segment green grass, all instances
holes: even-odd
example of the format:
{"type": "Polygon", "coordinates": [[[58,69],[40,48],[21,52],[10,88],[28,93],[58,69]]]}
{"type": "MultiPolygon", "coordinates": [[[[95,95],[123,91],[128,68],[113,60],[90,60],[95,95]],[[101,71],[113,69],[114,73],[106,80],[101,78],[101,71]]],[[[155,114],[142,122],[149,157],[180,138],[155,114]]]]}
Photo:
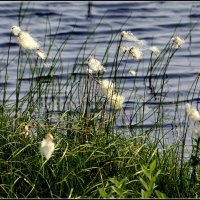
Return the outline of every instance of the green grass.
{"type": "MultiPolygon", "coordinates": [[[[122,76],[125,75],[129,56],[119,52],[119,46],[123,41],[119,41],[113,59],[108,56],[120,32],[111,36],[102,59],[105,63],[112,59],[112,68],[110,77],[120,90],[115,89],[121,94],[125,92],[129,94],[128,100],[134,100],[132,111],[123,110],[116,110],[111,107],[105,96],[101,93],[98,81],[105,75],[103,74],[77,76],[64,71],[62,56],[63,49],[68,48],[69,35],[65,38],[57,49],[56,54],[45,64],[28,52],[24,54],[21,49],[13,59],[10,55],[11,48],[9,45],[6,63],[1,69],[1,73],[4,73],[4,86],[2,90],[2,103],[0,111],[0,197],[5,198],[108,198],[196,198],[200,197],[200,191],[199,187],[200,181],[199,139],[193,139],[193,144],[189,159],[184,158],[186,146],[185,140],[191,124],[178,102],[180,85],[178,87],[176,101],[172,103],[175,107],[174,117],[167,118],[163,105],[165,98],[164,94],[167,90],[167,79],[166,74],[171,62],[179,49],[174,49],[169,41],[166,45],[157,59],[150,54],[149,63],[144,80],[145,89],[142,99],[138,94],[136,87],[136,81],[133,76],[133,89],[129,90],[124,87],[125,80],[115,78],[122,63],[122,59],[127,59],[124,65],[122,76]],[[56,146],[53,155],[48,161],[40,153],[40,143],[47,133],[51,133],[54,137],[56,146]],[[15,62],[17,66],[17,77],[16,88],[11,97],[7,93],[10,62],[15,62]],[[179,130],[180,138],[175,127],[167,131],[163,125],[167,122],[177,124],[183,115],[186,123],[179,130]],[[26,93],[21,93],[26,68],[30,68],[30,82],[26,93]],[[147,112],[145,110],[147,104],[155,101],[155,96],[158,103],[153,109],[147,112]],[[144,124],[152,116],[155,120],[150,128],[145,128],[144,124]],[[59,71],[66,76],[65,82],[54,75],[59,71]],[[173,142],[168,143],[165,137],[171,133],[175,138],[173,142]],[[25,125],[29,126],[29,136],[25,137],[24,130],[25,125]],[[126,128],[117,128],[119,120],[126,128]],[[9,103],[9,99],[14,96],[15,103],[9,103]],[[163,79],[158,79],[153,76],[163,75],[163,79]],[[148,95],[150,89],[152,96],[148,95]],[[64,95],[64,100],[60,97],[64,95]],[[157,92],[161,95],[156,96],[157,92]]],[[[83,41],[81,49],[77,54],[76,60],[73,66],[72,72],[85,72],[86,68],[85,60],[89,57],[85,53],[88,46],[88,41],[96,31],[101,21],[92,33],[83,41]]],[[[55,47],[56,35],[60,29],[61,17],[56,31],[52,32],[49,18],[46,24],[46,34],[51,33],[55,36],[49,40],[45,35],[44,45],[48,55],[52,55],[51,49],[55,47]]],[[[22,25],[25,18],[26,12],[30,5],[23,9],[24,3],[22,2],[19,11],[18,25],[22,25]]],[[[199,76],[197,76],[186,96],[187,101],[190,94],[194,95],[197,89],[199,76]]],[[[136,63],[137,69],[142,68],[142,60],[136,63]]],[[[192,27],[187,37],[192,33],[192,27]]],[[[120,31],[124,29],[122,24],[120,31]]]]}

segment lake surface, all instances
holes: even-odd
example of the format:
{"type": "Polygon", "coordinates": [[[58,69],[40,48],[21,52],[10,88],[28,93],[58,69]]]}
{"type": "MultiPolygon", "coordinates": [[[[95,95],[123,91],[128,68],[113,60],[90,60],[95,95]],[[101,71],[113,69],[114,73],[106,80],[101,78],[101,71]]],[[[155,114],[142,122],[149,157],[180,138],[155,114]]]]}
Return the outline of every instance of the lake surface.
{"type": "MultiPolygon", "coordinates": [[[[36,1],[30,3],[26,15],[21,24],[22,29],[26,29],[43,44],[44,38],[50,39],[55,36],[56,30],[61,15],[60,27],[56,35],[55,42],[50,54],[52,58],[65,38],[70,36],[61,56],[64,72],[63,70],[61,79],[66,80],[66,73],[71,73],[73,66],[79,51],[89,34],[96,30],[88,40],[84,52],[82,50],[80,55],[84,55],[85,60],[91,53],[96,58],[106,64],[107,71],[104,75],[105,78],[109,76],[120,35],[121,30],[130,31],[140,39],[146,41],[148,45],[155,44],[161,51],[170,39],[176,28],[176,33],[183,38],[187,35],[192,25],[199,20],[200,14],[200,2],[184,1],[185,2],[173,1],[107,1],[92,1],[89,10],[88,1],[52,1],[48,2],[36,1]],[[115,40],[109,51],[108,60],[103,59],[104,54],[113,35],[117,35],[115,40]],[[51,25],[51,33],[46,33],[47,16],[51,25]]],[[[179,126],[183,121],[185,102],[190,101],[198,110],[199,102],[199,89],[187,95],[190,88],[200,70],[200,28],[198,22],[190,36],[191,42],[188,37],[184,45],[178,50],[171,62],[167,70],[167,81],[165,90],[161,95],[165,94],[163,105],[165,115],[165,119],[174,117],[175,104],[171,103],[177,100],[177,94],[179,91],[179,97],[178,101],[180,112],[176,125],[169,123],[166,119],[165,126],[166,132],[173,141],[174,139],[172,128],[181,138],[182,133],[179,126]],[[173,126],[177,126],[175,130],[173,126]]],[[[9,64],[8,77],[8,94],[10,103],[15,102],[15,95],[11,95],[16,86],[17,58],[19,48],[16,42],[16,38],[12,37],[9,44],[10,30],[13,25],[18,25],[18,15],[20,2],[6,2],[0,2],[0,14],[1,20],[0,39],[2,62],[7,56],[8,46],[10,45],[10,54],[9,60],[14,60],[9,64]]],[[[136,98],[142,100],[145,88],[144,79],[147,71],[150,52],[144,52],[142,61],[138,69],[137,69],[137,62],[130,59],[124,71],[124,65],[121,65],[115,77],[124,81],[124,89],[123,94],[126,98],[125,107],[126,112],[130,114],[133,112],[134,103],[137,99],[129,98],[130,91],[135,87],[137,90],[136,98]],[[131,77],[128,70],[137,70],[137,77],[131,77]]],[[[26,68],[20,95],[23,96],[29,87],[30,69],[26,68]]],[[[146,104],[145,111],[148,114],[159,102],[157,98],[146,104]]],[[[144,122],[144,126],[148,129],[155,120],[152,116],[144,122]]],[[[78,76],[81,76],[82,72],[79,68],[73,73],[78,76]]],[[[186,141],[189,146],[191,143],[191,135],[188,135],[186,141]]],[[[3,67],[1,67],[1,76],[4,77],[5,73],[3,67]]],[[[59,70],[55,73],[59,77],[61,72],[59,70]]],[[[4,83],[3,77],[0,84],[2,87],[4,83]]],[[[152,95],[149,91],[148,98],[152,95]]],[[[24,2],[24,8],[28,4],[24,2]]]]}

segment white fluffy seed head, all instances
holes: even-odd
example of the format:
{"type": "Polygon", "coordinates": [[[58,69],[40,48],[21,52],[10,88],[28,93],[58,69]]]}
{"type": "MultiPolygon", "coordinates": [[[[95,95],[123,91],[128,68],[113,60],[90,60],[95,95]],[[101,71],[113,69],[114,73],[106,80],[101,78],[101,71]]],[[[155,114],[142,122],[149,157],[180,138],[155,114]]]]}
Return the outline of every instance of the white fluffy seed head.
{"type": "Polygon", "coordinates": [[[185,106],[186,111],[189,115],[190,112],[190,108],[191,110],[192,105],[188,103],[186,103],[185,106]]]}
{"type": "Polygon", "coordinates": [[[130,52],[130,53],[133,57],[135,60],[139,60],[142,56],[142,51],[140,49],[133,47],[132,47],[129,52],[130,52]]]}
{"type": "Polygon", "coordinates": [[[48,134],[47,134],[45,138],[42,140],[41,145],[41,152],[45,157],[47,160],[51,157],[55,149],[55,145],[53,141],[54,138],[53,137],[50,133],[48,134]]]}
{"type": "Polygon", "coordinates": [[[190,114],[190,118],[195,121],[200,121],[200,116],[199,112],[195,109],[192,109],[192,110],[190,114]]]}
{"type": "Polygon", "coordinates": [[[88,71],[87,72],[90,74],[94,73],[93,72],[90,68],[86,70],[88,71]]]}
{"type": "Polygon", "coordinates": [[[133,57],[136,61],[137,60],[141,59],[142,55],[143,55],[142,50],[139,49],[139,48],[131,46],[130,47],[126,46],[127,47],[120,45],[120,48],[119,49],[125,53],[130,53],[133,57]]]}
{"type": "Polygon", "coordinates": [[[136,71],[132,70],[130,70],[129,73],[130,74],[133,76],[137,75],[136,74],[136,71]]]}
{"type": "Polygon", "coordinates": [[[198,111],[198,109],[197,111],[194,107],[193,108],[191,104],[187,103],[186,102],[185,108],[188,115],[190,119],[196,121],[200,121],[200,115],[198,111]]]}
{"type": "Polygon", "coordinates": [[[42,50],[38,49],[36,51],[37,56],[41,58],[43,60],[47,59],[46,58],[46,55],[42,50]]]}
{"type": "Polygon", "coordinates": [[[46,54],[41,50],[39,42],[36,41],[28,32],[24,31],[21,30],[20,27],[16,26],[13,26],[11,29],[11,33],[15,36],[17,37],[17,41],[20,47],[27,50],[35,50],[38,57],[39,57],[43,60],[47,59],[46,58],[46,54]]]}
{"type": "Polygon", "coordinates": [[[111,89],[114,89],[114,83],[110,82],[112,81],[106,80],[101,80],[100,82],[103,88],[109,89],[107,88],[111,89]]]}
{"type": "Polygon", "coordinates": [[[155,46],[153,46],[149,48],[152,53],[156,56],[159,56],[160,52],[158,48],[155,46]]]}
{"type": "Polygon", "coordinates": [[[185,43],[185,40],[179,37],[180,36],[176,36],[172,38],[171,41],[175,46],[175,48],[180,48],[181,45],[185,43]]]}
{"type": "Polygon", "coordinates": [[[104,66],[102,65],[100,61],[92,57],[89,57],[88,60],[88,65],[91,70],[95,72],[101,71],[100,72],[104,71],[105,73],[106,70],[104,66]]]}
{"type": "Polygon", "coordinates": [[[197,138],[197,140],[200,136],[200,124],[199,123],[195,123],[192,130],[193,134],[192,135],[193,138],[197,138]]]}
{"type": "Polygon", "coordinates": [[[128,31],[122,31],[121,33],[121,37],[122,39],[127,41],[131,41],[135,43],[141,47],[145,47],[145,49],[147,45],[145,40],[139,40],[132,32],[128,31]]]}
{"type": "Polygon", "coordinates": [[[108,94],[108,100],[110,104],[114,109],[119,110],[122,108],[124,100],[125,100],[125,97],[121,95],[114,93],[110,94],[108,94]]]}
{"type": "Polygon", "coordinates": [[[25,125],[22,130],[21,136],[22,134],[26,139],[29,135],[30,137],[29,130],[29,126],[27,125],[25,125]]]}
{"type": "Polygon", "coordinates": [[[123,52],[126,53],[124,52],[129,52],[130,51],[130,47],[127,47],[120,45],[119,49],[123,52]]]}
{"type": "Polygon", "coordinates": [[[54,138],[52,134],[50,133],[49,132],[46,136],[47,139],[53,141],[54,138]]]}
{"type": "Polygon", "coordinates": [[[126,31],[122,31],[121,34],[122,39],[126,33],[126,31]]]}
{"type": "Polygon", "coordinates": [[[28,125],[25,125],[24,130],[27,132],[29,132],[29,128],[28,125]]]}
{"type": "Polygon", "coordinates": [[[21,31],[21,28],[17,26],[13,26],[11,29],[11,33],[15,36],[18,36],[21,31]]]}
{"type": "Polygon", "coordinates": [[[17,38],[17,40],[20,46],[25,49],[30,50],[36,50],[40,48],[40,46],[38,42],[27,32],[23,31],[22,30],[17,38]]]}
{"type": "Polygon", "coordinates": [[[135,41],[133,42],[139,41],[137,37],[134,35],[132,35],[134,34],[128,31],[122,31],[121,34],[122,39],[129,41],[135,41]]]}
{"type": "Polygon", "coordinates": [[[102,91],[108,100],[108,101],[113,108],[117,110],[120,110],[122,108],[124,100],[125,100],[125,97],[120,95],[115,92],[114,91],[114,87],[115,87],[114,83],[110,82],[112,81],[106,80],[103,80],[99,81],[101,88],[102,91]]]}
{"type": "Polygon", "coordinates": [[[115,86],[113,85],[115,84],[108,80],[101,80],[99,81],[101,88],[102,92],[106,95],[111,94],[109,93],[113,93],[113,90],[115,86]]]}

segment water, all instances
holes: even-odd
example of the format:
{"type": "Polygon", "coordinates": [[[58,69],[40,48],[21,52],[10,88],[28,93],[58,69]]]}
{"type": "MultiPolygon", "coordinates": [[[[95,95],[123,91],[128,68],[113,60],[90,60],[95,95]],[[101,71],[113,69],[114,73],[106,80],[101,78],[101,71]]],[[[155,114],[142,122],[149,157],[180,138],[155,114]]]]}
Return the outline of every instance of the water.
{"type": "MultiPolygon", "coordinates": [[[[89,13],[88,9],[88,1],[41,2],[31,2],[31,6],[28,9],[26,15],[22,22],[21,27],[30,31],[32,35],[36,38],[43,44],[45,33],[47,18],[49,18],[52,32],[47,34],[47,38],[50,39],[54,36],[61,13],[62,18],[59,30],[56,36],[55,45],[50,53],[52,58],[57,50],[56,45],[59,46],[66,37],[70,35],[68,42],[62,53],[62,58],[64,69],[71,71],[79,50],[81,46],[89,34],[97,27],[96,31],[89,40],[84,53],[89,56],[92,53],[97,59],[102,60],[109,41],[110,41],[112,34],[118,34],[117,38],[114,43],[109,52],[108,61],[106,62],[107,72],[103,77],[109,77],[116,47],[122,25],[124,30],[133,32],[138,38],[146,41],[149,46],[153,41],[153,44],[162,50],[176,29],[176,33],[183,38],[188,34],[191,26],[199,19],[200,3],[188,1],[183,2],[175,1],[146,1],[142,2],[124,1],[93,1],[89,13]]],[[[190,44],[189,37],[181,49],[177,52],[170,65],[167,72],[167,78],[166,91],[161,95],[166,94],[163,103],[166,115],[165,118],[174,116],[175,105],[172,102],[176,101],[177,95],[177,91],[179,91],[179,101],[180,109],[184,109],[187,93],[198,73],[200,60],[199,54],[200,44],[200,28],[198,23],[193,31],[190,44]]],[[[137,62],[129,61],[123,75],[123,66],[120,67],[116,78],[123,80],[125,85],[123,94],[126,98],[126,104],[125,109],[130,115],[133,111],[135,99],[128,99],[130,90],[135,87],[137,91],[136,100],[143,100],[145,86],[144,81],[148,65],[148,60],[150,56],[150,52],[144,52],[143,62],[139,68],[137,77],[133,78],[128,74],[128,70],[137,70],[137,62]]],[[[3,59],[7,58],[7,52],[9,43],[10,29],[13,25],[18,25],[18,13],[21,2],[0,2],[0,15],[1,19],[0,40],[1,47],[0,52],[3,59]]],[[[16,80],[16,69],[18,50],[19,48],[14,37],[11,38],[10,60],[15,59],[9,64],[8,79],[8,94],[12,94],[15,88],[16,80]]],[[[30,70],[26,68],[21,91],[21,96],[27,92],[27,88],[29,88],[30,70]]],[[[159,104],[158,98],[152,101],[147,103],[145,109],[145,114],[151,113],[155,106],[159,104]]],[[[189,95],[188,100],[194,99],[194,104],[198,109],[199,99],[199,93],[195,92],[194,96],[189,95]]],[[[148,129],[155,120],[153,115],[143,123],[148,129]]],[[[167,131],[174,130],[174,125],[167,122],[164,123],[167,131]]],[[[188,135],[187,144],[191,144],[191,135],[188,135]]],[[[9,98],[9,102],[15,102],[14,95],[9,98]]],[[[4,77],[5,71],[1,68],[1,77],[4,77]]],[[[75,71],[74,75],[81,75],[81,71],[75,71]]],[[[169,137],[174,141],[174,136],[172,131],[169,137]]],[[[61,79],[66,79],[66,71],[61,79]]],[[[178,130],[180,128],[178,123],[176,131],[179,135],[178,130]]],[[[1,79],[0,85],[3,86],[4,80],[1,79]]],[[[55,73],[59,77],[60,71],[55,73]]],[[[149,96],[153,95],[149,90],[149,96]]],[[[25,8],[28,4],[24,3],[25,8]]],[[[183,121],[180,118],[179,123],[183,121]]]]}

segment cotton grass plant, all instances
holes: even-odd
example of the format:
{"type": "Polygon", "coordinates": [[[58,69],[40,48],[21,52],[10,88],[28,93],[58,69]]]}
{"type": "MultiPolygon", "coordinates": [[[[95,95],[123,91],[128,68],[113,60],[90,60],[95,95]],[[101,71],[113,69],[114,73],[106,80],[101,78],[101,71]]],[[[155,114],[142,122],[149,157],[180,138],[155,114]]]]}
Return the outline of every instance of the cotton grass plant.
{"type": "Polygon", "coordinates": [[[42,59],[45,60],[46,56],[42,50],[39,48],[41,48],[38,42],[27,32],[21,30],[20,27],[16,26],[13,26],[11,29],[11,33],[18,38],[17,39],[17,40],[20,46],[21,47],[27,50],[36,50],[36,54],[42,59]]]}
{"type": "MultiPolygon", "coordinates": [[[[170,144],[166,142],[165,137],[169,134],[177,131],[177,127],[167,130],[164,123],[169,122],[177,125],[179,118],[183,113],[178,103],[174,103],[175,107],[174,118],[168,119],[164,106],[167,81],[166,74],[171,62],[179,48],[184,48],[184,41],[180,42],[174,35],[160,52],[157,47],[148,46],[145,41],[141,40],[135,35],[120,28],[119,32],[112,35],[103,57],[84,53],[89,45],[89,41],[96,29],[86,38],[77,56],[71,73],[65,71],[62,62],[62,53],[68,46],[69,37],[67,36],[59,47],[55,45],[56,37],[60,27],[61,19],[58,24],[57,30],[52,34],[50,22],[47,18],[46,33],[51,33],[53,38],[44,37],[45,62],[32,52],[24,52],[20,47],[17,55],[12,59],[10,55],[12,48],[8,47],[7,61],[4,69],[5,75],[0,119],[0,152],[1,156],[0,161],[1,174],[0,189],[1,196],[5,198],[106,198],[174,197],[199,197],[199,136],[197,132],[197,146],[194,142],[190,160],[184,159],[185,143],[186,134],[190,131],[188,123],[187,114],[192,117],[196,107],[185,110],[185,125],[179,129],[180,138],[175,134],[176,139],[170,144]],[[142,65],[142,58],[140,53],[135,61],[131,55],[134,45],[142,47],[139,51],[149,53],[149,65],[143,80],[144,88],[144,93],[142,97],[138,92],[135,76],[142,65]],[[7,93],[7,81],[9,73],[8,68],[11,61],[17,63],[17,72],[16,87],[14,92],[15,102],[10,104],[7,93]],[[120,66],[124,66],[121,76],[131,72],[131,80],[133,84],[131,91],[125,88],[125,81],[122,76],[118,81],[117,76],[120,66]],[[29,87],[26,92],[21,93],[26,70],[29,70],[29,87]],[[116,51],[113,58],[108,56],[115,39],[117,44],[116,51]],[[136,73],[131,69],[127,70],[129,58],[136,66],[136,73]],[[145,122],[150,118],[154,119],[150,127],[146,127],[145,122]],[[108,60],[112,60],[110,74],[106,64],[108,60]],[[130,46],[123,48],[124,39],[130,41],[130,46]],[[157,104],[151,109],[146,108],[156,100],[157,104]],[[126,108],[130,102],[133,107],[130,112],[126,108]],[[81,76],[77,76],[78,72],[82,72],[81,76]],[[65,76],[64,82],[60,77],[65,76]],[[159,75],[164,77],[158,80],[159,75]],[[56,47],[56,51],[51,52],[56,47]],[[104,77],[107,72],[108,77],[104,77]],[[125,93],[130,95],[125,97],[125,93]]],[[[19,27],[23,24],[25,12],[22,3],[20,8],[19,27]]],[[[195,93],[198,83],[196,79],[191,87],[189,92],[195,93]]],[[[199,121],[194,126],[197,130],[199,121]]],[[[175,101],[179,101],[179,95],[175,101]]]]}

